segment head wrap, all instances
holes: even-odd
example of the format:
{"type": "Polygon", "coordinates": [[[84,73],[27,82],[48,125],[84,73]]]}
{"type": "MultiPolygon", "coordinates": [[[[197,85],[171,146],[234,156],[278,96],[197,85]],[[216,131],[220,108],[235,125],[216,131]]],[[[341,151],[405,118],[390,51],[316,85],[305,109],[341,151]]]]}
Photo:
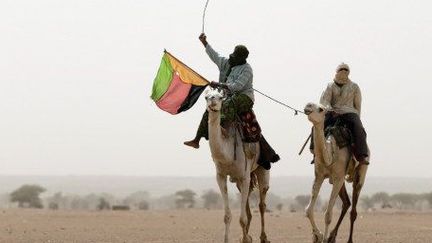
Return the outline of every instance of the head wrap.
{"type": "Polygon", "coordinates": [[[242,65],[246,63],[246,60],[249,54],[249,52],[245,45],[237,45],[234,50],[234,51],[229,57],[229,63],[231,67],[237,66],[238,65],[242,65]]]}
{"type": "Polygon", "coordinates": [[[336,67],[336,73],[334,78],[334,82],[339,85],[342,85],[347,83],[351,81],[348,77],[349,73],[350,73],[350,69],[348,65],[344,63],[342,63],[336,67]],[[341,71],[341,69],[346,69],[345,71],[341,71]]]}

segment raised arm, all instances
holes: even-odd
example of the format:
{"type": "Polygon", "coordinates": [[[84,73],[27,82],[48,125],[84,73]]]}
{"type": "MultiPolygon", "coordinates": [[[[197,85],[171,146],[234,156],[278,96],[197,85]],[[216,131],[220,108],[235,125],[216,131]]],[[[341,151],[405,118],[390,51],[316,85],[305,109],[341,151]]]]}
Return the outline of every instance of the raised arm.
{"type": "Polygon", "coordinates": [[[207,38],[205,34],[203,32],[199,37],[199,39],[206,49],[206,52],[210,58],[217,66],[220,71],[224,65],[226,65],[228,61],[228,59],[219,55],[208,43],[206,39],[207,38]]]}

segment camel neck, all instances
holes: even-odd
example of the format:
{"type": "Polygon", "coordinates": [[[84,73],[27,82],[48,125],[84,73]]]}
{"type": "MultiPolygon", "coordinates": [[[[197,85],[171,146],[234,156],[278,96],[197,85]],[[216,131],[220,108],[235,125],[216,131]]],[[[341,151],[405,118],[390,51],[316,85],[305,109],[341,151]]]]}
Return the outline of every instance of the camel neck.
{"type": "Polygon", "coordinates": [[[221,115],[220,112],[209,112],[208,128],[210,149],[213,158],[218,158],[216,163],[222,164],[226,164],[223,162],[226,162],[231,163],[229,158],[231,158],[230,155],[233,156],[227,151],[227,147],[226,145],[227,139],[223,137],[220,124],[221,119],[221,115]]]}
{"type": "Polygon", "coordinates": [[[322,159],[317,159],[316,158],[315,163],[320,163],[327,158],[325,158],[326,152],[325,140],[324,129],[324,124],[322,123],[320,123],[315,125],[314,126],[313,136],[314,140],[314,153],[316,157],[320,158],[322,159]]]}
{"type": "Polygon", "coordinates": [[[221,147],[222,141],[222,137],[220,125],[221,116],[220,112],[209,112],[208,119],[208,125],[209,141],[212,153],[214,149],[219,148],[221,147]]]}

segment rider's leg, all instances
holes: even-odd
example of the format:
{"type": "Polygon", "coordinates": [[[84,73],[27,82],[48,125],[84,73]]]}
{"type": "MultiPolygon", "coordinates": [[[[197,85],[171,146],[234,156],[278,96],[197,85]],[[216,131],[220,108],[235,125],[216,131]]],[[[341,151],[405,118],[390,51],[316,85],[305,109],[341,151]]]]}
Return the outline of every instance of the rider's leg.
{"type": "Polygon", "coordinates": [[[200,145],[199,144],[201,138],[204,137],[207,141],[208,139],[208,111],[205,111],[205,113],[203,115],[194,139],[184,142],[185,145],[190,146],[197,149],[200,145]]]}
{"type": "Polygon", "coordinates": [[[352,133],[354,144],[354,149],[353,153],[359,163],[364,164],[369,164],[368,158],[369,154],[368,147],[366,140],[367,139],[367,135],[362,123],[358,114],[352,113],[348,113],[343,115],[344,120],[348,125],[352,133]]]}

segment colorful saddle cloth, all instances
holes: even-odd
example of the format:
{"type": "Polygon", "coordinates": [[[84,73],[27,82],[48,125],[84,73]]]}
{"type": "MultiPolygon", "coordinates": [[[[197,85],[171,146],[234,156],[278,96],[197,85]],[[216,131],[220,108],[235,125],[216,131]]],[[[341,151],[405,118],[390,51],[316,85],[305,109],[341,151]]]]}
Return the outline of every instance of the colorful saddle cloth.
{"type": "Polygon", "coordinates": [[[259,142],[261,135],[261,130],[260,126],[257,121],[254,113],[251,109],[250,111],[244,112],[239,115],[240,120],[240,124],[242,137],[243,142],[250,143],[259,142]]]}

